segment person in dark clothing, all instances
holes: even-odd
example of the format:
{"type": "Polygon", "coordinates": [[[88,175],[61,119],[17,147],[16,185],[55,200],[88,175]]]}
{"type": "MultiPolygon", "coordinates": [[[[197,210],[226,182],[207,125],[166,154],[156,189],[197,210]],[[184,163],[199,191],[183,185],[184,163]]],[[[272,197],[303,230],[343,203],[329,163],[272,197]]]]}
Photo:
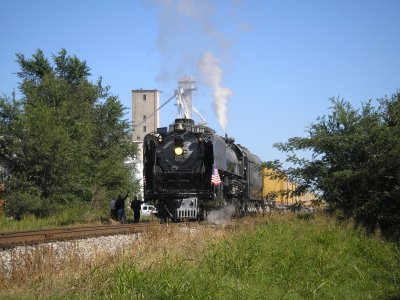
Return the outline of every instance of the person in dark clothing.
{"type": "Polygon", "coordinates": [[[125,201],[129,194],[129,191],[124,198],[122,195],[118,195],[118,197],[116,201],[115,206],[117,213],[117,220],[122,224],[126,222],[125,205],[125,201]]]}
{"type": "Polygon", "coordinates": [[[109,207],[111,215],[114,220],[117,220],[117,215],[116,204],[116,200],[114,197],[110,202],[109,207]]]}
{"type": "Polygon", "coordinates": [[[141,204],[142,204],[145,202],[143,201],[138,200],[136,196],[135,196],[131,203],[131,207],[134,213],[134,223],[139,223],[140,217],[141,204]]]}

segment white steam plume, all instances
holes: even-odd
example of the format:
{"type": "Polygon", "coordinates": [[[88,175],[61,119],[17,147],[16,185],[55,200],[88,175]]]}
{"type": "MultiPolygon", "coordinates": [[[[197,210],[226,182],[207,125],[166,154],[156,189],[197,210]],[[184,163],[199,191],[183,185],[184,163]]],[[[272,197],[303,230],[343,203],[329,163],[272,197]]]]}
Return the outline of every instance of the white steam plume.
{"type": "MultiPolygon", "coordinates": [[[[166,83],[176,82],[180,78],[189,74],[194,75],[199,86],[203,83],[211,87],[213,98],[213,109],[223,130],[226,131],[228,123],[227,113],[228,109],[228,98],[234,94],[229,88],[222,86],[223,76],[223,70],[222,65],[216,57],[223,58],[225,62],[230,60],[230,49],[233,45],[231,40],[216,25],[215,20],[220,18],[217,9],[216,1],[208,0],[151,0],[156,6],[158,13],[159,33],[155,44],[157,51],[161,53],[162,64],[160,72],[157,76],[157,80],[166,83]]],[[[224,16],[231,16],[226,18],[229,22],[223,24],[226,28],[230,21],[234,25],[235,13],[240,5],[241,0],[232,0],[227,2],[228,11],[222,12],[224,16]]]]}
{"type": "Polygon", "coordinates": [[[222,87],[223,72],[221,68],[217,59],[209,52],[205,52],[201,58],[198,64],[199,69],[204,77],[206,82],[213,90],[214,106],[217,117],[219,122],[221,126],[225,132],[228,122],[227,112],[228,110],[228,98],[234,94],[230,89],[226,87],[222,87]]]}
{"type": "Polygon", "coordinates": [[[218,210],[212,211],[207,215],[206,220],[211,223],[214,224],[218,225],[225,224],[230,221],[235,211],[235,206],[233,205],[229,205],[227,206],[222,208],[218,210]]]}

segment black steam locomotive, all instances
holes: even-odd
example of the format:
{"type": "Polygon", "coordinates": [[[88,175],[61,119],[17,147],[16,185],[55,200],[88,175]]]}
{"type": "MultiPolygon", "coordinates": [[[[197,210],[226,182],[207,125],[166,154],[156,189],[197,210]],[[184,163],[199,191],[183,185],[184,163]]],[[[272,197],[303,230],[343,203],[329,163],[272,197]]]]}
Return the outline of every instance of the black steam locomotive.
{"type": "Polygon", "coordinates": [[[145,136],[143,147],[144,179],[144,201],[153,203],[158,207],[159,218],[176,220],[187,219],[202,219],[211,211],[230,205],[234,207],[236,215],[241,215],[257,211],[263,207],[262,194],[262,175],[260,170],[261,162],[259,158],[248,151],[245,147],[234,143],[233,139],[219,136],[211,128],[201,125],[195,125],[192,119],[176,119],[174,124],[169,125],[169,130],[159,130],[155,133],[151,133],[145,136]]]}

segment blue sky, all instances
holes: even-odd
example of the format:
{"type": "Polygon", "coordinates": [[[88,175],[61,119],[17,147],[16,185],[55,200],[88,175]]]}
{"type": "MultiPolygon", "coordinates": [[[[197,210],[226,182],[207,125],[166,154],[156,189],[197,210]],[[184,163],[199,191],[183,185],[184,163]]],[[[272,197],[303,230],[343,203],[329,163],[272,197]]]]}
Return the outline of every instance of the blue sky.
{"type": "MultiPolygon", "coordinates": [[[[193,0],[67,0],[0,0],[0,94],[10,95],[18,87],[17,66],[14,53],[21,53],[28,57],[41,48],[49,58],[64,48],[72,55],[86,61],[91,69],[93,82],[102,75],[103,81],[127,108],[127,119],[131,120],[131,90],[140,88],[162,90],[161,103],[171,97],[180,76],[191,75],[197,80],[197,90],[194,95],[194,105],[220,135],[227,133],[263,160],[282,159],[286,157],[271,145],[276,142],[283,142],[293,136],[306,136],[306,127],[320,116],[329,113],[329,97],[342,97],[358,108],[361,102],[394,94],[400,87],[400,0],[363,1],[339,0],[270,1],[266,0],[223,0],[219,1],[193,0]],[[221,103],[227,100],[226,113],[221,113],[224,120],[220,122],[215,111],[214,91],[224,91],[221,103]],[[210,58],[207,70],[204,66],[206,57],[210,58]]],[[[169,103],[161,112],[161,125],[166,126],[176,117],[176,107],[169,103]]]]}

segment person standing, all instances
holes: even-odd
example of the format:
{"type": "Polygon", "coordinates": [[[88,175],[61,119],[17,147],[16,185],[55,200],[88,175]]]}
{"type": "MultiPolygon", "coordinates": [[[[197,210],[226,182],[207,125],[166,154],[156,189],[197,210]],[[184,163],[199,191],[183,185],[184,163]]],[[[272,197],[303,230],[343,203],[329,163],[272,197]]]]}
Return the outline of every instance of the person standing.
{"type": "Polygon", "coordinates": [[[143,201],[138,200],[137,196],[134,196],[134,198],[131,203],[131,207],[133,211],[134,215],[134,223],[139,223],[140,217],[141,204],[142,204],[145,202],[143,201]]]}
{"type": "Polygon", "coordinates": [[[111,200],[109,206],[110,211],[111,215],[111,217],[115,220],[117,220],[117,216],[116,203],[116,199],[114,198],[112,199],[111,200]]]}
{"type": "Polygon", "coordinates": [[[122,224],[124,224],[126,222],[125,205],[125,201],[129,194],[129,191],[124,198],[121,194],[119,194],[115,204],[115,206],[117,213],[117,220],[122,224]]]}

